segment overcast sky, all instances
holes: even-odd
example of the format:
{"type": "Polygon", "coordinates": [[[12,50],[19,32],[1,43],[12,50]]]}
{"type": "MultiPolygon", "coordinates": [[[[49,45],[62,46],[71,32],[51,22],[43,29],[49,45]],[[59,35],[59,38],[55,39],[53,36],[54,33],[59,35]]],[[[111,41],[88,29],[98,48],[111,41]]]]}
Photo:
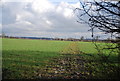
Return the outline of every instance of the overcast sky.
{"type": "MultiPolygon", "coordinates": [[[[14,0],[11,3],[10,0],[4,0],[7,2],[2,2],[2,6],[0,3],[0,9],[2,9],[1,13],[0,14],[0,19],[2,19],[0,25],[0,29],[2,26],[2,31],[6,34],[10,36],[27,36],[44,37],[53,37],[68,38],[70,37],[75,38],[79,38],[82,36],[84,36],[86,38],[91,38],[91,32],[88,32],[89,28],[90,29],[88,25],[86,24],[81,24],[76,22],[77,20],[77,18],[73,11],[76,8],[80,8],[80,5],[79,0],[24,0],[21,2],[19,2],[23,0],[14,0]],[[26,1],[28,2],[25,2],[26,1]]],[[[96,35],[100,35],[101,34],[100,32],[96,32],[96,35]]]]}

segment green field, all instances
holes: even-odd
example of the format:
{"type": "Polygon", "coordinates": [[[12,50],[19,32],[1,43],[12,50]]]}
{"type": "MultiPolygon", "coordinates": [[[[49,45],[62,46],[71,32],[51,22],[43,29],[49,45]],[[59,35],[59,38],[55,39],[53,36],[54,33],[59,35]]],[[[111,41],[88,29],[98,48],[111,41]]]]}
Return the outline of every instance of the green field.
{"type": "MultiPolygon", "coordinates": [[[[51,62],[52,58],[58,58],[62,56],[61,51],[63,51],[68,47],[74,47],[74,44],[70,44],[74,42],[70,41],[56,41],[44,40],[40,40],[22,39],[9,39],[5,38],[3,39],[2,40],[2,61],[3,67],[2,65],[3,71],[3,78],[13,79],[30,78],[34,78],[38,72],[40,70],[38,69],[44,68],[44,66],[50,62],[51,62]]],[[[97,57],[97,50],[95,48],[94,44],[90,42],[77,42],[78,46],[78,50],[90,55],[93,55],[97,57]]],[[[116,61],[117,54],[113,54],[115,55],[111,55],[110,59],[112,59],[112,61],[116,61]]],[[[84,57],[84,54],[83,55],[84,57]]]]}
{"type": "MultiPolygon", "coordinates": [[[[13,78],[18,77],[16,78],[20,78],[24,76],[28,77],[27,75],[28,74],[24,75],[25,73],[23,72],[27,72],[27,73],[37,71],[40,67],[45,65],[45,63],[47,63],[52,57],[56,57],[60,56],[60,52],[66,45],[70,43],[70,42],[53,41],[41,40],[33,40],[17,39],[2,39],[2,51],[3,55],[2,53],[3,61],[3,69],[5,69],[5,72],[8,72],[10,71],[11,75],[9,74],[7,75],[10,76],[12,76],[13,73],[13,76],[13,78]],[[14,74],[15,73],[17,73],[17,75],[14,74]],[[9,71],[6,71],[7,70],[9,71]]],[[[6,74],[8,73],[4,73],[6,74]]],[[[28,76],[30,77],[32,76],[28,76]]]]}

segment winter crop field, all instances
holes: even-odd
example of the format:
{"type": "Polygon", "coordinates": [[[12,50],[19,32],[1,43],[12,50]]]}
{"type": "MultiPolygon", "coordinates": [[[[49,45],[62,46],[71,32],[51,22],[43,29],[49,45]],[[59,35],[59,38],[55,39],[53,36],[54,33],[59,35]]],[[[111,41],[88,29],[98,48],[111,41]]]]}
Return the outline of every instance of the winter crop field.
{"type": "MultiPolygon", "coordinates": [[[[97,50],[95,48],[94,44],[90,42],[79,42],[67,41],[63,41],[45,40],[41,40],[23,39],[13,39],[3,38],[2,41],[2,62],[3,78],[8,79],[19,79],[24,78],[22,79],[31,78],[41,78],[41,75],[45,77],[49,77],[49,74],[46,74],[42,73],[45,75],[40,74],[42,68],[43,68],[50,63],[55,62],[51,59],[56,58],[58,58],[58,60],[67,56],[64,54],[77,55],[78,55],[82,57],[87,57],[87,59],[96,59],[91,56],[92,55],[97,58],[98,58],[97,54],[97,50]]],[[[118,60],[115,59],[117,58],[117,54],[113,54],[115,55],[111,55],[109,59],[111,59],[113,62],[118,60]]],[[[49,69],[46,73],[48,72],[49,73],[51,72],[56,73],[56,71],[50,70],[49,69]]],[[[64,76],[60,75],[58,71],[58,75],[55,76],[63,77],[64,76]]],[[[115,63],[111,63],[113,64],[117,66],[117,64],[115,63]]],[[[100,43],[98,44],[103,44],[104,46],[104,43],[100,43]]],[[[106,54],[109,52],[108,50],[106,54]]],[[[53,75],[55,75],[54,73],[53,75]]],[[[93,73],[92,75],[94,75],[93,73]]],[[[60,65],[59,66],[60,68],[60,65]]],[[[88,74],[89,76],[89,73],[88,74]]]]}

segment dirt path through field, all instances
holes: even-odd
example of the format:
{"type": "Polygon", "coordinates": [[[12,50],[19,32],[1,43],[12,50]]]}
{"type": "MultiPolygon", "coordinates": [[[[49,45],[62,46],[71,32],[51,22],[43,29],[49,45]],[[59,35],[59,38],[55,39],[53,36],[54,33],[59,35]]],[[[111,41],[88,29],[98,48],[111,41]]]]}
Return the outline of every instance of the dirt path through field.
{"type": "Polygon", "coordinates": [[[61,78],[65,79],[80,78],[84,78],[89,76],[89,72],[87,71],[86,70],[84,65],[85,61],[84,58],[79,54],[83,54],[82,53],[79,48],[78,43],[79,42],[74,42],[70,43],[67,47],[62,50],[61,54],[63,54],[63,56],[58,58],[53,59],[53,62],[52,63],[47,65],[44,69],[45,70],[40,71],[38,75],[38,78],[61,78]]]}
{"type": "Polygon", "coordinates": [[[67,46],[61,51],[61,54],[81,54],[80,48],[79,47],[78,42],[73,42],[71,43],[67,46]]]}

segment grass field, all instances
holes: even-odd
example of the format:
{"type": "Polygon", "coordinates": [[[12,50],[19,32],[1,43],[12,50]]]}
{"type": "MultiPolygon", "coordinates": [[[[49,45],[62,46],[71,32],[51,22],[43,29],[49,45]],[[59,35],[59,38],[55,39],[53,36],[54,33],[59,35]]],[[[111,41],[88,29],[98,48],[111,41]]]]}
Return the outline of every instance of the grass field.
{"type": "Polygon", "coordinates": [[[52,57],[56,57],[60,56],[60,52],[64,47],[70,43],[70,42],[53,41],[43,40],[33,40],[17,39],[3,39],[2,42],[3,45],[2,48],[3,55],[2,53],[3,61],[3,69],[5,72],[9,72],[10,73],[5,73],[5,77],[9,77],[9,76],[13,78],[20,78],[24,76],[28,77],[32,77],[34,72],[35,72],[41,67],[45,65],[45,63],[49,62],[52,57]],[[29,73],[30,75],[32,71],[32,75],[27,76],[29,73]],[[16,73],[17,75],[14,74],[16,73]]]}
{"type": "MultiPolygon", "coordinates": [[[[2,39],[2,60],[3,64],[2,69],[3,67],[3,78],[19,79],[24,78],[34,78],[39,70],[40,68],[44,68],[44,67],[47,63],[51,62],[51,59],[55,57],[56,58],[60,58],[58,57],[62,56],[61,51],[64,51],[68,46],[70,47],[74,47],[74,43],[72,44],[71,45],[72,41],[55,41],[43,40],[39,40],[21,39],[2,39]]],[[[79,48],[79,50],[85,53],[90,54],[96,55],[97,51],[94,47],[93,43],[87,42],[77,42],[78,46],[79,47],[71,50],[74,50],[79,48]]],[[[111,55],[112,61],[116,61],[116,59],[117,55],[111,55]]]]}

